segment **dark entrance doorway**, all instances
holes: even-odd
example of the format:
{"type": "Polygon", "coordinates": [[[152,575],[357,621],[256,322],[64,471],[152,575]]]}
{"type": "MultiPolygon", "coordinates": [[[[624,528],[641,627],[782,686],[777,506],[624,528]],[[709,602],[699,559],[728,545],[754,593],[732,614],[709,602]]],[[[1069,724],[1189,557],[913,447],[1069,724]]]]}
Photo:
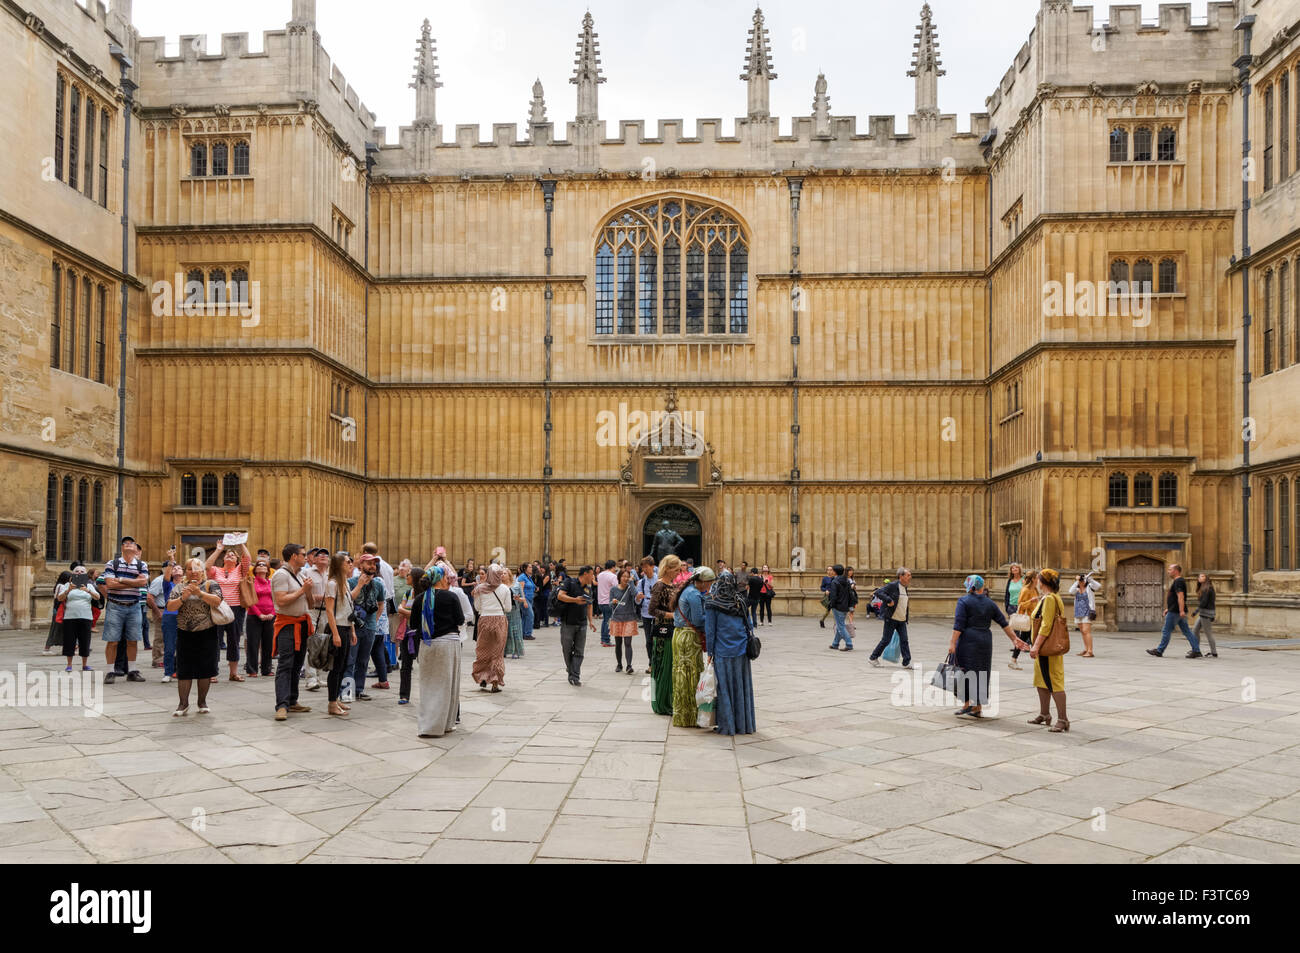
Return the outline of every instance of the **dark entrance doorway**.
{"type": "Polygon", "coordinates": [[[682,537],[683,541],[677,548],[676,553],[682,560],[693,559],[696,566],[701,565],[702,553],[702,529],[699,519],[693,511],[679,504],[665,504],[654,509],[647,518],[643,527],[642,555],[651,554],[655,543],[655,536],[662,528],[663,521],[667,521],[670,529],[682,537]]]}

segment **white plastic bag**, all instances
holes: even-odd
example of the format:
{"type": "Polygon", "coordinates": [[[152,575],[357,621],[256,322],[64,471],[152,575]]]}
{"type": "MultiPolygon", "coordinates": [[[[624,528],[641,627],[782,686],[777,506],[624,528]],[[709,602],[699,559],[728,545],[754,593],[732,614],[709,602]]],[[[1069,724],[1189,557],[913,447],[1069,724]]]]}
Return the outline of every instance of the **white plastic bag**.
{"type": "Polygon", "coordinates": [[[697,684],[695,697],[698,709],[697,726],[701,728],[713,728],[716,724],[715,705],[717,693],[715,670],[711,659],[706,665],[697,684]]]}

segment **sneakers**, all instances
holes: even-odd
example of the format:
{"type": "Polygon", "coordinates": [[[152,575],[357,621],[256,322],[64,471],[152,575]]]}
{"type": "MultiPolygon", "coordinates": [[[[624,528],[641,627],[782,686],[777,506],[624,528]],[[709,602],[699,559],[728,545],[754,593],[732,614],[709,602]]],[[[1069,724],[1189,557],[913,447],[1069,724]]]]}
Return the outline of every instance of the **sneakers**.
{"type": "Polygon", "coordinates": [[[69,665],[65,667],[65,673],[71,673],[73,670],[73,666],[69,665]]]}
{"type": "Polygon", "coordinates": [[[274,718],[277,721],[286,721],[288,713],[286,708],[277,708],[274,718]]]}
{"type": "Polygon", "coordinates": [[[372,696],[364,692],[358,692],[355,697],[359,700],[367,701],[372,700],[372,696]]]}
{"type": "Polygon", "coordinates": [[[1157,649],[1147,649],[1146,652],[1149,655],[1159,658],[1163,656],[1163,653],[1157,649]]]}
{"type": "Polygon", "coordinates": [[[111,684],[115,682],[116,678],[116,673],[111,671],[106,673],[104,677],[104,684],[111,684]]]}
{"type": "Polygon", "coordinates": [[[869,658],[869,664],[874,667],[880,667],[880,661],[876,658],[869,658]]]}
{"type": "Polygon", "coordinates": [[[621,673],[625,670],[624,669],[621,663],[617,665],[616,669],[616,673],[621,673]]]}
{"type": "Polygon", "coordinates": [[[1019,663],[1017,659],[1013,658],[1008,662],[1008,668],[1014,670],[1022,670],[1022,667],[1019,663]]]}
{"type": "Polygon", "coordinates": [[[40,653],[44,656],[50,656],[54,654],[53,649],[47,647],[40,653]]]}
{"type": "Polygon", "coordinates": [[[129,672],[128,671],[127,680],[131,682],[145,682],[146,680],[142,674],[138,671],[133,670],[129,672]]]}
{"type": "Polygon", "coordinates": [[[307,691],[318,691],[321,686],[318,679],[313,678],[308,683],[306,687],[307,691]]]}
{"type": "Polygon", "coordinates": [[[160,682],[166,684],[172,682],[172,677],[164,675],[160,682]]]}

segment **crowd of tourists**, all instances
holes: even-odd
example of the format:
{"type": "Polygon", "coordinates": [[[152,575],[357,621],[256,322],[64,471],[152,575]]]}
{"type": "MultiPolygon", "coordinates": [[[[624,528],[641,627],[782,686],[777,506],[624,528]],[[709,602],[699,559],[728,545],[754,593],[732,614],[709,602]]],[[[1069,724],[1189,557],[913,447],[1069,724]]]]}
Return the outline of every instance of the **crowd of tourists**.
{"type": "MultiPolygon", "coordinates": [[[[635,675],[638,634],[643,638],[652,710],[682,727],[706,727],[726,736],[756,731],[750,661],[757,656],[756,627],[772,623],[773,577],[768,567],[697,566],[675,555],[568,568],[563,560],[480,566],[471,558],[459,570],[441,546],[423,567],[406,558],[392,566],[370,542],[357,555],[289,544],[275,558],[268,550],[218,543],[206,558],[179,559],[173,547],[155,578],[130,536],[122,538],[120,554],[95,576],[77,562],[59,577],[45,655],[61,649],[69,671],[90,671],[91,631],[102,615],[107,684],[119,677],[141,682],[139,648],[142,643],[165,683],[177,682],[177,717],[188,716],[193,692],[198,714],[207,714],[224,653],[228,681],[274,677],[274,720],[310,712],[299,692],[326,690],[328,715],[346,718],[355,702],[374,700],[371,691],[390,690],[390,672],[398,672],[398,705],[411,705],[415,687],[419,735],[440,738],[459,721],[462,645],[475,641],[471,678],[483,692],[498,693],[506,686],[506,661],[521,659],[538,629],[556,627],[568,683],[580,688],[589,631],[614,652],[615,672],[635,675]]],[[[970,575],[957,605],[944,669],[960,674],[947,686],[962,703],[956,715],[980,719],[988,699],[995,627],[1011,642],[1010,668],[1020,670],[1020,654],[1029,653],[1040,712],[1030,723],[1068,732],[1064,665],[1070,646],[1060,576],[1054,569],[1029,570],[1012,563],[999,607],[982,576],[970,575]]],[[[1162,639],[1148,654],[1161,657],[1177,627],[1192,646],[1187,658],[1203,658],[1198,639],[1208,639],[1210,658],[1218,658],[1214,639],[1215,589],[1203,573],[1196,584],[1195,628],[1188,627],[1189,593],[1180,566],[1172,564],[1162,639]]],[[[909,668],[910,569],[901,566],[893,578],[871,592],[868,611],[883,622],[881,636],[867,660],[875,667],[883,658],[909,668]]],[[[830,565],[822,582],[823,627],[834,616],[833,651],[852,651],[858,598],[854,568],[830,565]]],[[[1090,573],[1080,573],[1068,588],[1085,658],[1095,657],[1091,630],[1100,585],[1090,573]]]]}
{"type": "Polygon", "coordinates": [[[358,555],[289,543],[278,555],[220,541],[206,558],[178,558],[174,547],[154,577],[133,537],[126,536],[118,555],[93,577],[81,562],[59,575],[45,655],[62,650],[69,671],[90,671],[91,633],[102,612],[107,684],[119,677],[143,682],[141,644],[179,696],[173,717],[188,716],[193,695],[198,714],[208,714],[224,656],[229,681],[274,677],[274,720],[311,712],[299,692],[326,690],[328,715],[346,718],[356,701],[372,701],[372,691],[391,690],[390,672],[398,672],[398,705],[412,704],[414,687],[420,737],[442,737],[459,721],[462,644],[475,640],[471,677],[483,692],[498,693],[506,686],[506,661],[520,659],[539,628],[559,627],[561,654],[570,684],[580,688],[588,632],[600,634],[600,646],[614,648],[617,673],[635,674],[638,633],[643,637],[654,710],[683,726],[712,728],[723,735],[756,731],[748,652],[764,613],[770,626],[774,583],[769,569],[743,566],[738,576],[720,560],[716,571],[669,555],[658,565],[648,556],[634,567],[627,559],[569,570],[564,560],[526,563],[514,570],[496,563],[480,566],[471,558],[458,570],[442,546],[423,567],[403,558],[394,568],[371,542],[358,555]],[[706,658],[717,684],[706,705],[714,706],[716,718],[701,719],[696,697],[706,658]]]}

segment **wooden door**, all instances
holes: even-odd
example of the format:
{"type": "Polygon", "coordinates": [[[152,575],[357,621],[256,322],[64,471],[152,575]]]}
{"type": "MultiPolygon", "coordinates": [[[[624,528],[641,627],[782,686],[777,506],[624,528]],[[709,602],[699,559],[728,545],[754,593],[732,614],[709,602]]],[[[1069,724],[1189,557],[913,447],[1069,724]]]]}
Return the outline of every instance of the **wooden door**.
{"type": "Polygon", "coordinates": [[[1148,631],[1160,629],[1163,623],[1164,565],[1160,561],[1147,557],[1134,557],[1120,563],[1118,567],[1116,596],[1118,629],[1133,631],[1148,631]]]}
{"type": "Polygon", "coordinates": [[[12,628],[16,624],[15,595],[15,579],[17,567],[15,552],[0,546],[0,629],[12,628]]]}

